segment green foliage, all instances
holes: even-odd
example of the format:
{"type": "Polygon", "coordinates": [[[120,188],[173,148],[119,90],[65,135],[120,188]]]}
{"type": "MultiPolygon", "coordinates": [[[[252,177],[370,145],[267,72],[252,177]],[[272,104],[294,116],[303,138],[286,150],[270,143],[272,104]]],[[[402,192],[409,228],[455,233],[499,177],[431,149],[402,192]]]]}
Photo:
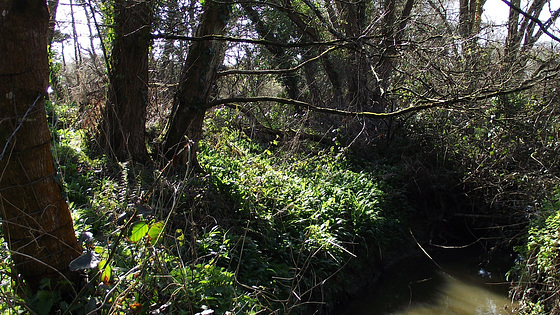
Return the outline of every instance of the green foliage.
{"type": "MultiPolygon", "coordinates": [[[[58,140],[55,151],[78,231],[91,231],[94,237],[85,255],[95,256],[96,264],[85,264],[93,290],[85,290],[71,303],[53,300],[54,305],[43,305],[39,296],[32,302],[46,309],[97,311],[191,313],[212,310],[217,313],[306,313],[304,300],[320,303],[325,301],[318,288],[340,271],[348,261],[377,259],[371,255],[399,243],[404,229],[401,221],[407,217],[408,207],[396,191],[386,184],[371,170],[352,171],[349,163],[335,158],[326,150],[307,156],[296,154],[282,154],[277,139],[265,146],[247,139],[237,132],[227,128],[221,129],[201,144],[200,160],[209,174],[200,179],[179,177],[169,174],[154,183],[160,171],[143,169],[127,163],[116,165],[89,156],[83,140],[84,133],[58,127],[55,132],[58,140]],[[207,205],[200,201],[190,203],[190,191],[210,191],[227,198],[237,206],[227,213],[219,209],[224,205],[215,201],[207,205]],[[195,223],[202,220],[201,211],[209,211],[214,219],[212,224],[195,223]],[[151,201],[138,199],[151,185],[156,185],[151,201]],[[133,217],[135,209],[151,210],[133,217]],[[179,219],[186,214],[193,217],[189,220],[179,219]]],[[[335,286],[329,292],[345,289],[335,286]]]]}
{"type": "Polygon", "coordinates": [[[540,211],[533,219],[529,230],[526,244],[517,248],[521,258],[511,273],[518,276],[514,290],[515,295],[521,300],[523,312],[530,314],[551,314],[556,313],[560,304],[559,292],[560,284],[560,257],[559,253],[560,245],[560,201],[558,197],[544,203],[540,207],[540,211]]]}
{"type": "Polygon", "coordinates": [[[262,286],[277,300],[285,301],[283,308],[289,308],[294,293],[301,298],[313,298],[313,288],[333,274],[346,262],[356,257],[366,255],[368,246],[376,246],[382,250],[399,243],[403,230],[403,219],[407,218],[409,208],[397,192],[383,182],[371,170],[351,171],[347,162],[339,160],[324,152],[320,152],[314,156],[283,155],[280,151],[272,153],[273,147],[265,147],[244,138],[242,134],[224,128],[216,137],[220,139],[218,145],[204,143],[200,157],[201,163],[207,166],[216,186],[221,192],[231,195],[239,205],[246,231],[242,239],[244,252],[236,252],[233,258],[235,264],[240,266],[238,278],[243,283],[262,286]],[[294,266],[285,266],[286,261],[293,262],[294,266]],[[298,280],[299,274],[307,275],[298,280]]]}
{"type": "Polygon", "coordinates": [[[549,175],[558,173],[558,140],[559,122],[555,107],[550,100],[551,96],[545,89],[540,97],[523,93],[500,96],[481,104],[478,110],[459,113],[439,109],[419,114],[415,131],[424,146],[436,158],[432,160],[424,159],[423,164],[434,163],[432,167],[442,174],[441,169],[456,170],[471,200],[484,203],[489,214],[507,217],[511,228],[502,228],[499,239],[508,239],[509,244],[523,242],[518,248],[520,255],[515,267],[508,275],[511,281],[515,281],[514,297],[520,301],[524,312],[535,314],[548,313],[557,313],[560,302],[557,298],[560,273],[558,251],[560,240],[560,205],[556,192],[557,181],[549,175]],[[530,220],[528,232],[522,229],[530,220]]]}
{"type": "Polygon", "coordinates": [[[15,283],[12,272],[12,260],[10,256],[10,251],[8,250],[6,240],[2,237],[0,231],[0,309],[0,314],[21,314],[26,310],[25,301],[14,292],[18,289],[15,283]]]}
{"type": "Polygon", "coordinates": [[[132,231],[129,237],[129,240],[134,243],[138,242],[140,240],[148,233],[149,227],[147,223],[143,221],[142,221],[135,223],[132,227],[132,231]]]}
{"type": "Polygon", "coordinates": [[[559,161],[555,149],[560,124],[552,106],[546,106],[546,97],[540,99],[522,94],[496,97],[476,110],[457,113],[442,109],[433,110],[419,115],[411,132],[436,159],[432,163],[455,170],[462,174],[462,181],[466,188],[476,190],[474,197],[484,199],[487,203],[507,208],[517,208],[525,206],[519,203],[521,197],[525,205],[535,200],[548,198],[553,188],[545,173],[555,172],[559,161]]]}
{"type": "MultiPolygon", "coordinates": [[[[340,283],[328,281],[344,274],[344,266],[353,261],[375,261],[378,252],[387,251],[401,241],[409,209],[401,193],[383,182],[374,169],[353,169],[351,163],[334,157],[329,148],[303,153],[285,152],[278,137],[263,145],[248,139],[231,128],[209,125],[208,139],[201,143],[200,161],[207,174],[188,177],[130,163],[111,163],[88,148],[84,131],[73,129],[75,106],[50,104],[54,146],[53,151],[59,170],[61,186],[67,193],[77,232],[88,234],[84,255],[76,264],[87,276],[88,282],[75,299],[67,302],[55,288],[48,286],[37,295],[15,303],[12,309],[30,308],[39,313],[65,312],[86,313],[150,313],[193,314],[213,310],[216,314],[306,313],[306,308],[315,309],[322,303],[332,301],[335,293],[345,289],[340,283]]],[[[8,265],[4,265],[1,274],[3,283],[10,285],[8,265]]],[[[13,292],[3,288],[3,299],[13,292]]]]}

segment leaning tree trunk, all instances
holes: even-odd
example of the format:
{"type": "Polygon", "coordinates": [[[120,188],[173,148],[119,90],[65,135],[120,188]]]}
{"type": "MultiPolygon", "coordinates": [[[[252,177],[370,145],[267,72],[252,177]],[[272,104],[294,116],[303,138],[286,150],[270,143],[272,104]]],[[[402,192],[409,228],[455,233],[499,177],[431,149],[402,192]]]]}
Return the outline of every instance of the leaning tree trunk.
{"type": "MultiPolygon", "coordinates": [[[[208,101],[215,82],[218,67],[223,62],[225,43],[221,41],[209,40],[193,41],[183,68],[178,90],[175,96],[172,112],[167,128],[164,146],[164,153],[167,158],[178,163],[189,165],[195,168],[199,168],[196,156],[198,148],[198,143],[201,137],[203,122],[206,110],[205,105],[208,101]]],[[[230,5],[207,0],[206,7],[197,30],[197,36],[214,35],[223,35],[229,18],[230,10],[230,5]]]]}
{"type": "Polygon", "coordinates": [[[0,205],[3,233],[12,255],[16,270],[33,290],[37,290],[41,279],[50,278],[53,285],[59,280],[77,281],[77,274],[69,272],[69,262],[79,256],[81,252],[74,233],[72,218],[58,182],[51,153],[49,131],[44,107],[48,73],[47,42],[47,31],[49,16],[45,0],[2,0],[0,4],[0,95],[0,205]]]}
{"type": "Polygon", "coordinates": [[[113,43],[109,76],[110,83],[108,101],[104,111],[104,123],[100,125],[101,129],[100,136],[100,142],[108,153],[113,155],[119,160],[126,160],[130,159],[140,162],[144,162],[148,160],[145,138],[146,111],[148,92],[148,56],[150,44],[151,18],[151,12],[149,0],[142,1],[136,0],[120,0],[114,2],[114,27],[115,37],[113,43]]]}

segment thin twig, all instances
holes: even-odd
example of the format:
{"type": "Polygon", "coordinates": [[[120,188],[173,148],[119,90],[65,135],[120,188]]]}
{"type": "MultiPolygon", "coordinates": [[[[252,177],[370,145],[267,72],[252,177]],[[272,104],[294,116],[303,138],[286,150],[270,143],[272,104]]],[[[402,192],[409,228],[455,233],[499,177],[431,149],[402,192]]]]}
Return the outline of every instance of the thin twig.
{"type": "Polygon", "coordinates": [[[27,110],[23,117],[21,118],[20,122],[8,139],[7,139],[1,154],[0,155],[0,161],[2,160],[10,143],[15,135],[21,127],[26,120],[26,118],[34,107],[35,107],[37,103],[41,98],[44,95],[40,94],[39,94],[33,103],[27,110]]]}

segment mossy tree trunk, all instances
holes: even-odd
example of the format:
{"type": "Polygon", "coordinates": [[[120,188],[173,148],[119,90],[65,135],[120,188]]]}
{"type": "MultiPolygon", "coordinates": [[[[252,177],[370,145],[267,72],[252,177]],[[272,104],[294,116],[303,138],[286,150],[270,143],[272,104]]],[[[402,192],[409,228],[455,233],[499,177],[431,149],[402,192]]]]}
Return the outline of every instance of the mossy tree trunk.
{"type": "Polygon", "coordinates": [[[37,290],[42,279],[50,278],[53,285],[58,281],[67,279],[75,283],[79,276],[69,271],[69,262],[79,256],[81,251],[74,232],[72,218],[58,182],[51,152],[50,134],[45,111],[45,100],[48,77],[47,34],[49,16],[45,0],[0,0],[0,171],[0,205],[3,233],[12,255],[17,273],[25,280],[32,290],[37,290]]]}

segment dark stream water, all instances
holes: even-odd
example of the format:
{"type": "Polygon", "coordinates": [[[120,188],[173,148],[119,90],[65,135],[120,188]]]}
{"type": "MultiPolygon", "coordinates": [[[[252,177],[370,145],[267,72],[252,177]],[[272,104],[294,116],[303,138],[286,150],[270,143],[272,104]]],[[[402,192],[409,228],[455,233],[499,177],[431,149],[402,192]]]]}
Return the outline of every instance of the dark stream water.
{"type": "Polygon", "coordinates": [[[383,274],[379,282],[364,290],[339,313],[343,315],[423,314],[469,315],[504,314],[514,314],[512,304],[507,294],[508,284],[504,282],[504,275],[511,265],[504,262],[489,264],[480,264],[478,252],[470,250],[453,251],[432,255],[433,261],[424,255],[404,260],[388,269],[383,274]]]}

